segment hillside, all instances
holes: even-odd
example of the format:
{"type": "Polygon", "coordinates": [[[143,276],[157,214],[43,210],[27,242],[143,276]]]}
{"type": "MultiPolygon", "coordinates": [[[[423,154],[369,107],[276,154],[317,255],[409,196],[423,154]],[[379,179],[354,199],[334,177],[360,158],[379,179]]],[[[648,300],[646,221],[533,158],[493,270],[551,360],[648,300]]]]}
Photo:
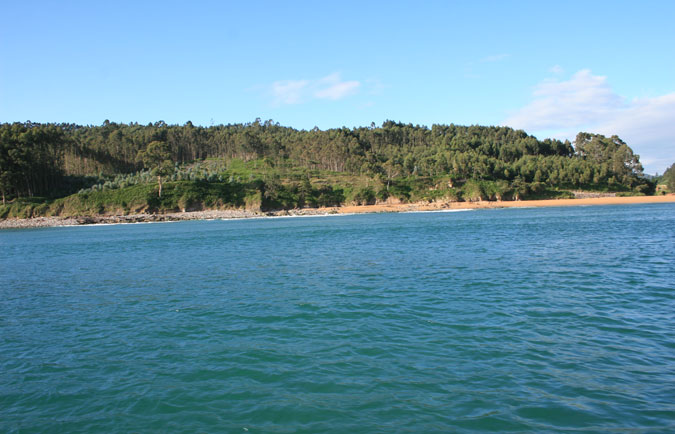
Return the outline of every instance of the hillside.
{"type": "Polygon", "coordinates": [[[298,130],[269,121],[207,127],[158,123],[148,125],[105,123],[100,126],[22,123],[0,124],[0,190],[3,200],[0,216],[79,215],[240,208],[268,210],[383,202],[504,200],[571,197],[570,190],[609,191],[625,194],[653,194],[654,184],[643,176],[639,158],[620,138],[580,132],[574,144],[552,139],[539,140],[523,131],[504,127],[437,125],[430,127],[386,121],[381,127],[298,130]]]}

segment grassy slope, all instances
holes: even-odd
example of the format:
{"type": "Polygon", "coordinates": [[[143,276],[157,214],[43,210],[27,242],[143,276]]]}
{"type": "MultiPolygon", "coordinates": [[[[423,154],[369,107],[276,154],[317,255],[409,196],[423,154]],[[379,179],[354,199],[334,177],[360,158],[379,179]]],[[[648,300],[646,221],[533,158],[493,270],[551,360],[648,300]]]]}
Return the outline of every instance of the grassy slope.
{"type": "Polygon", "coordinates": [[[73,216],[122,215],[141,212],[156,213],[208,209],[235,209],[264,210],[310,207],[371,204],[391,198],[401,202],[444,201],[510,200],[516,197],[534,199],[568,198],[573,196],[569,191],[540,184],[530,184],[516,189],[504,181],[453,181],[448,177],[429,178],[425,177],[397,178],[393,180],[326,171],[312,170],[290,166],[275,166],[263,160],[239,161],[205,160],[197,166],[187,166],[181,170],[201,173],[202,179],[187,179],[164,182],[162,198],[158,198],[158,183],[140,183],[120,188],[94,188],[57,199],[34,198],[14,200],[6,205],[0,205],[0,218],[26,218],[40,216],[73,216]]]}
{"type": "MultiPolygon", "coordinates": [[[[52,200],[40,198],[18,199],[0,207],[0,218],[26,218],[42,216],[73,216],[122,215],[145,212],[156,213],[210,209],[241,209],[258,210],[289,209],[307,207],[337,206],[348,204],[372,204],[390,197],[405,202],[443,200],[452,201],[461,200],[496,199],[477,192],[474,185],[466,192],[459,188],[443,188],[429,187],[419,189],[404,182],[398,182],[390,186],[388,194],[385,187],[372,180],[369,186],[357,178],[353,183],[338,185],[327,184],[323,181],[310,183],[310,188],[302,189],[306,184],[294,182],[278,183],[272,192],[269,185],[256,181],[245,184],[232,184],[225,182],[187,181],[168,182],[164,184],[162,197],[158,198],[158,184],[140,184],[124,188],[80,193],[52,200]]],[[[539,198],[570,197],[570,193],[546,190],[529,197],[539,198]]],[[[512,199],[510,195],[502,199],[512,199]]]]}

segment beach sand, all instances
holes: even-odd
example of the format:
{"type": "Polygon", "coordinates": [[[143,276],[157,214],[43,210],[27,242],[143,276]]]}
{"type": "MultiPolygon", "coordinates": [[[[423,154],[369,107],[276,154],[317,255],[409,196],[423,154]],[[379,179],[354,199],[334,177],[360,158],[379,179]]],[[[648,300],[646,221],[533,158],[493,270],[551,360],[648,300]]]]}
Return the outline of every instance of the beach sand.
{"type": "Polygon", "coordinates": [[[675,202],[675,194],[660,196],[609,197],[601,197],[573,199],[533,200],[509,201],[489,201],[467,202],[444,202],[401,204],[384,204],[357,206],[345,206],[334,208],[338,213],[365,213],[388,212],[430,211],[460,209],[477,209],[523,207],[546,207],[569,206],[613,205],[657,203],[675,202]]]}
{"type": "Polygon", "coordinates": [[[66,226],[72,226],[92,224],[107,224],[161,222],[192,220],[255,218],[277,216],[301,216],[343,214],[434,211],[466,209],[481,209],[523,207],[591,206],[596,205],[617,205],[659,203],[675,203],[675,194],[658,196],[614,197],[600,197],[573,199],[539,200],[504,201],[454,202],[410,203],[365,205],[356,206],[350,205],[338,207],[320,208],[309,208],[294,210],[266,212],[243,210],[212,210],[158,214],[139,214],[115,216],[50,217],[39,217],[27,219],[10,219],[0,220],[0,229],[66,226]]]}

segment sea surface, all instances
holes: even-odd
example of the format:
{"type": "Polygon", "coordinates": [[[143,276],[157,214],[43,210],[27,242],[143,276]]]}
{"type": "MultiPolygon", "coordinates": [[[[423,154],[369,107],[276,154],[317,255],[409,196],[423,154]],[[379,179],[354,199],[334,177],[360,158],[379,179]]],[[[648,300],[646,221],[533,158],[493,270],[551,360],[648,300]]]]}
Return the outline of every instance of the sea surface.
{"type": "Polygon", "coordinates": [[[0,432],[107,433],[150,432],[314,433],[433,432],[675,432],[675,204],[632,205],[237,220],[6,230],[0,232],[0,432]]]}

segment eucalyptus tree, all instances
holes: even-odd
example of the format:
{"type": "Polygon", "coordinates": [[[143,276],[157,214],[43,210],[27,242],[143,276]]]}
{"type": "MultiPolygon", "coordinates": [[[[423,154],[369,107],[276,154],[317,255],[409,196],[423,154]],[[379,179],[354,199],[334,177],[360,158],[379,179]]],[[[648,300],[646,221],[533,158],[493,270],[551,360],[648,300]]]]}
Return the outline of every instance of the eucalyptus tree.
{"type": "Polygon", "coordinates": [[[162,178],[171,175],[175,169],[175,163],[170,159],[171,155],[171,151],[169,146],[166,142],[158,141],[153,141],[148,144],[145,150],[139,151],[137,157],[137,161],[141,162],[145,168],[150,169],[153,175],[158,177],[158,195],[161,199],[162,189],[162,178]]]}

